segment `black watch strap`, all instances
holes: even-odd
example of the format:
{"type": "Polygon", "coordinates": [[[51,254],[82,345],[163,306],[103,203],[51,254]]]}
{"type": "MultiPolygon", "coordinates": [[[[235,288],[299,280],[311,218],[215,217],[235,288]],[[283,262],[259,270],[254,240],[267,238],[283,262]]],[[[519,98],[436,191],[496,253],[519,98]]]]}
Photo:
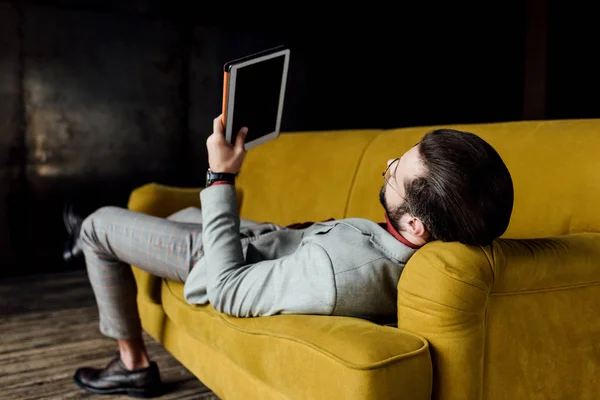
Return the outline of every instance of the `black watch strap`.
{"type": "Polygon", "coordinates": [[[225,181],[233,183],[235,183],[235,179],[237,175],[238,174],[213,172],[209,169],[207,170],[206,181],[206,187],[210,186],[213,183],[217,181],[225,181]]]}

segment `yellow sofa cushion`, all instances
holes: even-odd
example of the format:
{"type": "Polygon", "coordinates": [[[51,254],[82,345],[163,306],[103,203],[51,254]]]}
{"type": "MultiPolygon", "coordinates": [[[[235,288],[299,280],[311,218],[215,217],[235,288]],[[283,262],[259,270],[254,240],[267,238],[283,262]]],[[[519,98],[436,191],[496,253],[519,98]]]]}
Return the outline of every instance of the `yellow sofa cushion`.
{"type": "MultiPolygon", "coordinates": [[[[162,302],[168,318],[195,340],[207,345],[231,361],[255,380],[262,382],[284,395],[294,393],[294,398],[315,399],[382,399],[395,398],[428,399],[431,385],[431,369],[428,344],[422,337],[393,327],[381,326],[361,319],[302,315],[286,315],[258,318],[235,318],[217,312],[210,306],[190,306],[184,301],[182,284],[166,280],[162,287],[162,302]],[[414,370],[423,372],[415,376],[414,370]]],[[[248,387],[248,393],[255,392],[248,387]]]]}
{"type": "MultiPolygon", "coordinates": [[[[281,135],[278,139],[252,149],[248,152],[237,183],[244,196],[240,211],[242,217],[256,221],[276,223],[286,225],[297,222],[320,221],[332,218],[343,218],[346,214],[348,199],[363,152],[380,131],[376,130],[349,130],[339,131],[296,133],[288,133],[281,135]]],[[[377,201],[377,193],[373,193],[371,200],[377,201]]],[[[383,220],[381,215],[378,220],[383,220]]]]}

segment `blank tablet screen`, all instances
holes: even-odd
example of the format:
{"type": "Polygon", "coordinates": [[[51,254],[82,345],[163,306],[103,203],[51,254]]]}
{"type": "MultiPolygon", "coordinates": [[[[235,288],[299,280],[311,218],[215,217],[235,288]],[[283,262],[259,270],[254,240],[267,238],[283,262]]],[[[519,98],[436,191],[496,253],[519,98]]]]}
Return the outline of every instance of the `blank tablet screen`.
{"type": "Polygon", "coordinates": [[[234,141],[237,134],[244,125],[248,127],[246,143],[276,131],[278,112],[280,100],[283,74],[284,70],[285,54],[267,60],[245,66],[237,69],[236,75],[232,129],[232,141],[234,141]]]}

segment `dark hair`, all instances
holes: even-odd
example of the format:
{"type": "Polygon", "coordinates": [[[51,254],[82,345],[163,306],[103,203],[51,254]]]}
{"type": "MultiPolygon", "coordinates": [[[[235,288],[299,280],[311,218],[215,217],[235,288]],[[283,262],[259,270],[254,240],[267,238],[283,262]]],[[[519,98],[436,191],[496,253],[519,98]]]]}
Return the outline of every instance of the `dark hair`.
{"type": "Polygon", "coordinates": [[[513,208],[514,192],[511,176],[504,162],[492,146],[475,134],[451,129],[437,129],[426,134],[418,145],[420,158],[427,171],[425,176],[416,178],[406,184],[406,193],[404,206],[408,212],[422,221],[429,231],[430,240],[455,241],[471,245],[486,245],[502,235],[507,229],[513,208]]]}

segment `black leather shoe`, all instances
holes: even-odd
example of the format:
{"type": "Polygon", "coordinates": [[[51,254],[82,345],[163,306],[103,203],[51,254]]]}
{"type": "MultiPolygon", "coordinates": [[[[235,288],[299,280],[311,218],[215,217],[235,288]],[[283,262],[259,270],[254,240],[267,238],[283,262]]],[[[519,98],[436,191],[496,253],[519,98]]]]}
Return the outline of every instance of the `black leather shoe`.
{"type": "Polygon", "coordinates": [[[63,209],[63,222],[68,235],[68,237],[64,245],[63,256],[64,261],[71,262],[78,258],[82,255],[82,250],[79,244],[79,241],[81,226],[83,222],[83,218],[75,212],[72,204],[67,204],[63,209]]]}
{"type": "Polygon", "coordinates": [[[131,397],[146,398],[156,397],[162,394],[163,388],[157,364],[152,361],[149,367],[135,370],[128,370],[122,362],[118,356],[111,360],[105,368],[99,369],[84,367],[77,370],[74,376],[75,383],[81,388],[93,393],[102,394],[125,394],[131,397]]]}

